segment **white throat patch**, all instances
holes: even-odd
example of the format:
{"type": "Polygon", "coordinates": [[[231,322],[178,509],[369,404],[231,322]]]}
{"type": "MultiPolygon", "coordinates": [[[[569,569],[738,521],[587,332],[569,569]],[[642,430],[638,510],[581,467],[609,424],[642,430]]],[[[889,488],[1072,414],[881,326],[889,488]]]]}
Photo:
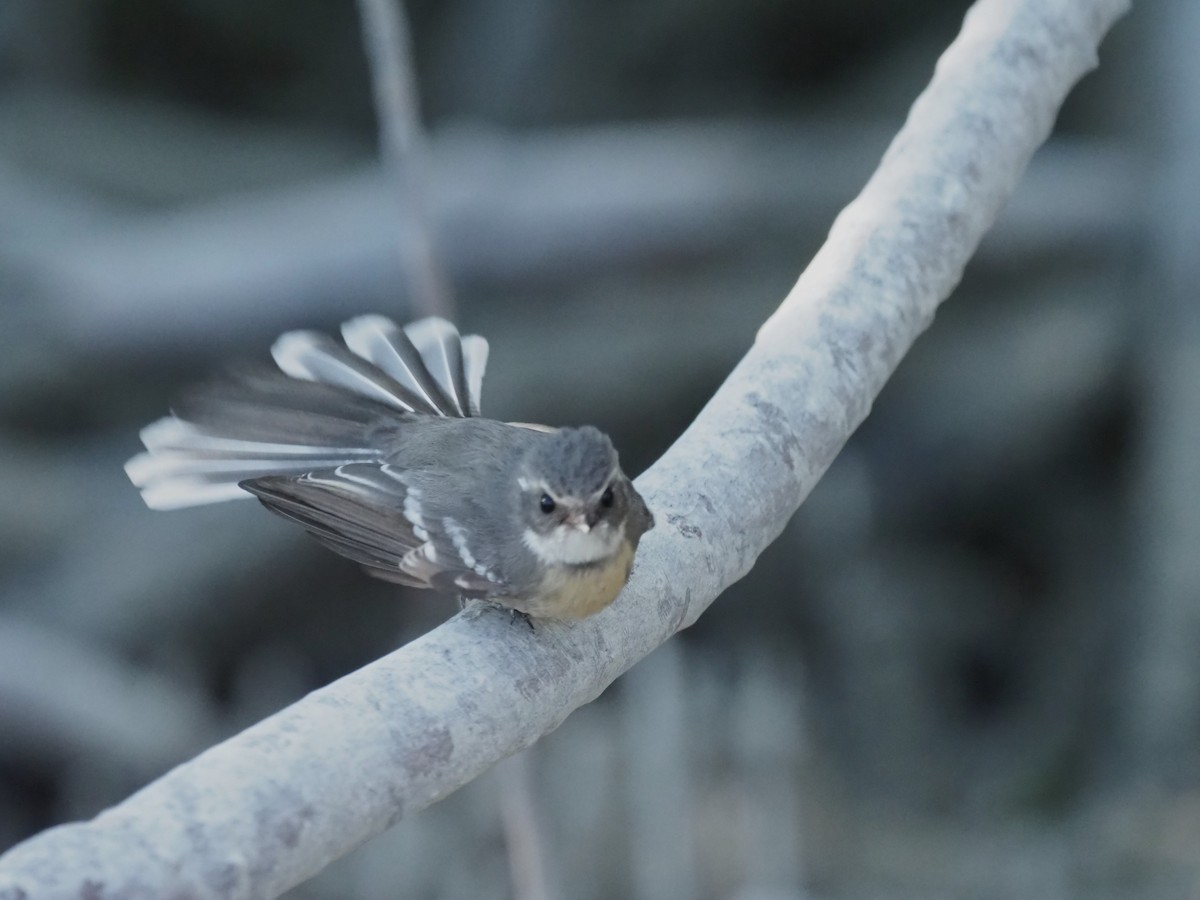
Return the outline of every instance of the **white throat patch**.
{"type": "Polygon", "coordinates": [[[586,533],[570,525],[559,525],[546,535],[539,534],[532,529],[526,528],[523,534],[523,542],[537,557],[541,563],[549,566],[580,565],[597,562],[614,556],[624,539],[625,529],[624,522],[614,528],[605,523],[597,526],[586,533]]]}

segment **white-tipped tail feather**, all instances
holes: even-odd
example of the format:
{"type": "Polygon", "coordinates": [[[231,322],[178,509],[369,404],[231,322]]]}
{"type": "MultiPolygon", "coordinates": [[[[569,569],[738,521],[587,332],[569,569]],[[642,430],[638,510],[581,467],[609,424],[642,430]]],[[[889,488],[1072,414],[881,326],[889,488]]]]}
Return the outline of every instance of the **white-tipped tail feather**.
{"type": "Polygon", "coordinates": [[[347,321],[341,327],[341,332],[346,345],[352,352],[385,373],[412,393],[429,409],[437,409],[437,391],[429,383],[429,373],[412,344],[392,321],[380,315],[363,315],[347,321]]]}
{"type": "Polygon", "coordinates": [[[316,332],[298,331],[281,335],[272,348],[273,359],[284,374],[250,380],[207,394],[201,390],[190,408],[176,409],[177,415],[158,420],[140,432],[146,451],[127,461],[125,470],[151,508],[171,509],[254,496],[240,487],[240,482],[270,475],[295,475],[355,462],[378,461],[381,450],[370,445],[371,428],[390,415],[418,414],[459,417],[477,415],[488,352],[487,340],[473,335],[461,338],[452,324],[440,319],[424,319],[402,329],[383,316],[371,315],[351,319],[341,327],[345,345],[316,332]]]}
{"type": "Polygon", "coordinates": [[[457,332],[449,322],[438,318],[427,318],[409,325],[405,332],[419,354],[427,369],[439,386],[451,405],[452,410],[447,413],[463,417],[467,415],[464,395],[466,390],[462,346],[457,332]]]}
{"type": "Polygon", "coordinates": [[[125,465],[126,473],[151,508],[165,510],[252,497],[238,486],[240,481],[266,474],[295,474],[342,464],[350,460],[368,460],[375,457],[375,450],[349,447],[322,447],[254,441],[206,434],[191,424],[174,417],[159,419],[141,431],[141,439],[148,450],[131,458],[125,465]]]}
{"type": "Polygon", "coordinates": [[[281,371],[293,378],[334,385],[406,411],[412,411],[412,406],[402,400],[378,369],[359,358],[353,356],[327,336],[312,331],[293,331],[281,335],[271,348],[272,356],[281,371]]]}
{"type": "Polygon", "coordinates": [[[466,394],[469,408],[467,413],[472,416],[479,416],[483,377],[485,373],[489,352],[488,342],[483,337],[476,335],[467,335],[462,338],[462,347],[466,384],[466,394]]]}

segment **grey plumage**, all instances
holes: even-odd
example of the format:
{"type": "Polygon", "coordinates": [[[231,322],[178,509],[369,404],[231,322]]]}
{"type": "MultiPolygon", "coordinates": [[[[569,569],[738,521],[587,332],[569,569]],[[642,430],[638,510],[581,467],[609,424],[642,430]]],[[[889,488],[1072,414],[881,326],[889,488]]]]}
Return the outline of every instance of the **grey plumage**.
{"type": "Polygon", "coordinates": [[[575,429],[563,429],[560,439],[554,442],[542,442],[532,449],[528,465],[531,470],[542,473],[552,493],[561,494],[575,489],[586,495],[602,489],[617,465],[617,454],[609,438],[591,425],[575,429]]]}
{"type": "MultiPolygon", "coordinates": [[[[173,405],[173,415],[148,426],[141,435],[147,451],[128,461],[125,469],[151,508],[172,508],[253,496],[276,514],[299,524],[326,546],[390,581],[500,601],[535,614],[575,615],[570,610],[542,609],[548,569],[561,570],[551,586],[561,596],[567,580],[615,560],[625,570],[605,569],[603,606],[622,585],[639,538],[654,522],[644,503],[620,470],[611,441],[595,428],[549,429],[513,425],[479,417],[481,387],[488,354],[487,341],[475,335],[463,337],[446,320],[426,319],[401,329],[383,316],[360,316],[342,325],[343,344],[317,332],[297,331],[283,335],[271,349],[280,371],[246,370],[190,390],[173,405]],[[545,490],[563,504],[553,516],[537,505],[545,490]],[[586,515],[576,508],[590,502],[581,536],[562,517],[586,515]],[[556,544],[547,535],[569,533],[570,540],[556,544]],[[563,555],[561,566],[545,554],[563,555]]],[[[594,590],[580,616],[600,607],[594,590]]]]}

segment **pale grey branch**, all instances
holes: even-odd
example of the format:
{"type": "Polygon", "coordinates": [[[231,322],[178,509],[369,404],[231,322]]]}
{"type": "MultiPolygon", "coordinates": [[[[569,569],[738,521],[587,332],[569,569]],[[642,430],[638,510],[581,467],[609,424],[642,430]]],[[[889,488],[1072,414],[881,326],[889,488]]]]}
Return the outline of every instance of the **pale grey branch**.
{"type": "Polygon", "coordinates": [[[1074,82],[1094,65],[1098,40],[1126,7],[1126,0],[980,0],[862,194],[839,216],[824,247],[720,390],[668,453],[638,480],[660,523],[646,538],[630,585],[613,607],[582,623],[513,627],[506,615],[458,618],[215,747],[90,822],[64,826],[31,839],[0,858],[0,898],[232,898],[276,896],[406,815],[431,804],[548,732],[679,629],[692,623],[723,590],[746,573],[781,529],[865,415],[888,376],[958,281],[964,266],[1050,128],[1059,105],[1074,82]]]}

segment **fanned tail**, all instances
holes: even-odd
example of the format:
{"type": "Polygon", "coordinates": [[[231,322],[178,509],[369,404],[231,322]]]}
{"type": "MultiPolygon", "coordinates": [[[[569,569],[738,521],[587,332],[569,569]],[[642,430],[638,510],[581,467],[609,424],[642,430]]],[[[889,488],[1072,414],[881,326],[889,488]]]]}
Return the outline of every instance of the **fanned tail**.
{"type": "Polygon", "coordinates": [[[171,509],[254,496],[239,486],[242,481],[273,475],[296,475],[355,462],[380,461],[383,450],[371,442],[379,423],[413,414],[458,417],[478,415],[489,345],[475,334],[461,338],[452,323],[432,317],[401,328],[384,316],[370,315],[350,319],[341,328],[345,346],[325,335],[306,331],[287,332],[275,342],[271,353],[280,370],[243,373],[187,392],[172,408],[173,415],[156,421],[140,432],[146,451],[127,461],[125,470],[151,508],[171,509]]]}

